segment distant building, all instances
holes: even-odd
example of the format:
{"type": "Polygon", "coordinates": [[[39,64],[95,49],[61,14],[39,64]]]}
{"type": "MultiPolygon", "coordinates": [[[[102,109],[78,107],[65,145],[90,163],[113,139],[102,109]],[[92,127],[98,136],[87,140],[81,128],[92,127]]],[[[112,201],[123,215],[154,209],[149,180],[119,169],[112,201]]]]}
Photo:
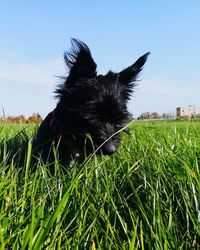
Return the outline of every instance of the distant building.
{"type": "Polygon", "coordinates": [[[177,107],[176,112],[177,118],[184,117],[184,116],[188,116],[188,109],[184,107],[177,107]]]}
{"type": "Polygon", "coordinates": [[[200,107],[197,107],[193,105],[190,105],[186,107],[177,107],[176,111],[177,117],[178,118],[186,117],[193,118],[197,116],[198,115],[200,115],[200,107]]]}

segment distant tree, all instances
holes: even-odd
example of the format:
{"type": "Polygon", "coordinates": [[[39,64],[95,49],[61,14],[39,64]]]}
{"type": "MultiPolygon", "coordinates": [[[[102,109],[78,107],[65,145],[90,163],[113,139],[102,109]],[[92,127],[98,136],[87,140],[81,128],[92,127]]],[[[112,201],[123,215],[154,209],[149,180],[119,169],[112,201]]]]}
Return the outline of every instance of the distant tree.
{"type": "Polygon", "coordinates": [[[143,112],[145,113],[141,113],[141,114],[138,118],[142,120],[145,119],[150,119],[150,112],[143,112]]]}
{"type": "Polygon", "coordinates": [[[36,113],[38,114],[32,114],[28,119],[28,123],[35,124],[35,123],[39,123],[43,120],[42,119],[40,115],[41,114],[36,113]]]}
{"type": "Polygon", "coordinates": [[[153,119],[159,119],[161,117],[159,113],[155,112],[153,112],[150,114],[150,118],[153,119]]]}
{"type": "Polygon", "coordinates": [[[0,118],[0,122],[4,121],[5,122],[11,124],[19,124],[34,123],[40,123],[42,121],[42,117],[37,113],[38,114],[34,114],[27,119],[26,119],[24,115],[14,116],[9,116],[6,118],[0,118]]]}
{"type": "Polygon", "coordinates": [[[6,122],[9,123],[14,123],[15,121],[15,117],[13,116],[9,116],[6,118],[6,122]]]}
{"type": "Polygon", "coordinates": [[[26,123],[26,119],[24,115],[21,115],[17,117],[16,118],[17,123],[23,124],[26,123]]]}
{"type": "Polygon", "coordinates": [[[171,119],[175,119],[175,115],[172,113],[163,113],[162,116],[163,119],[170,120],[171,119]]]}

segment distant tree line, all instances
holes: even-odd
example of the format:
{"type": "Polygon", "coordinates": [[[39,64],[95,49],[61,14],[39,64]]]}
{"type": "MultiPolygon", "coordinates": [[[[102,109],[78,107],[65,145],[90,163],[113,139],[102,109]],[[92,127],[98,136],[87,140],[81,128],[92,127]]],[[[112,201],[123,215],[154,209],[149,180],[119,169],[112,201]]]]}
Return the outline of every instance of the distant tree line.
{"type": "Polygon", "coordinates": [[[35,113],[33,114],[29,117],[27,118],[23,115],[15,116],[1,117],[0,120],[1,123],[16,124],[33,124],[40,123],[42,120],[42,118],[39,113],[35,114],[35,113]]]}
{"type": "Polygon", "coordinates": [[[175,115],[172,113],[163,113],[161,116],[159,113],[155,112],[143,112],[145,113],[141,113],[141,114],[137,119],[141,120],[152,119],[164,119],[166,120],[175,119],[175,115]]]}
{"type": "Polygon", "coordinates": [[[187,115],[185,115],[178,118],[180,119],[186,120],[195,119],[199,119],[200,118],[200,114],[192,114],[191,116],[187,115]]]}
{"type": "MultiPolygon", "coordinates": [[[[42,119],[41,115],[38,113],[34,113],[29,117],[27,118],[23,115],[16,116],[0,117],[0,123],[16,124],[34,124],[41,123],[42,119]]],[[[159,113],[155,112],[143,112],[145,113],[141,113],[141,115],[136,119],[140,120],[155,119],[164,119],[166,120],[175,119],[175,115],[172,113],[163,113],[161,116],[159,113]]]]}

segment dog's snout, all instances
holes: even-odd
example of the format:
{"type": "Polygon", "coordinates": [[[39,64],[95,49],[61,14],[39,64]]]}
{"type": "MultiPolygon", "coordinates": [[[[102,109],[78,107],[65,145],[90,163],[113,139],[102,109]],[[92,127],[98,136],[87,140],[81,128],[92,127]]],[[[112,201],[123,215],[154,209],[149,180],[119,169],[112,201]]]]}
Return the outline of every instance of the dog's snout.
{"type": "Polygon", "coordinates": [[[103,151],[102,149],[103,153],[103,154],[108,155],[110,155],[116,152],[117,149],[116,146],[111,143],[108,143],[103,146],[103,151]]]}

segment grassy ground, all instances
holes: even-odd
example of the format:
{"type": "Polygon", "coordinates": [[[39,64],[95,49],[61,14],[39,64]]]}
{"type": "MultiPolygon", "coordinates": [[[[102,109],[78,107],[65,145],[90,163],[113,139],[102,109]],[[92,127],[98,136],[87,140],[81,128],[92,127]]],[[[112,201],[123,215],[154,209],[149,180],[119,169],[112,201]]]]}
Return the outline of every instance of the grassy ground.
{"type": "Polygon", "coordinates": [[[48,167],[38,160],[36,170],[31,172],[31,140],[26,145],[26,155],[19,160],[20,146],[33,134],[34,128],[30,126],[26,128],[3,125],[0,134],[0,249],[130,249],[200,249],[200,177],[199,173],[200,157],[200,121],[182,121],[156,122],[134,122],[131,126],[131,136],[125,135],[118,151],[114,156],[98,158],[94,156],[83,164],[67,168],[65,174],[55,159],[55,175],[50,175],[48,167]]]}

